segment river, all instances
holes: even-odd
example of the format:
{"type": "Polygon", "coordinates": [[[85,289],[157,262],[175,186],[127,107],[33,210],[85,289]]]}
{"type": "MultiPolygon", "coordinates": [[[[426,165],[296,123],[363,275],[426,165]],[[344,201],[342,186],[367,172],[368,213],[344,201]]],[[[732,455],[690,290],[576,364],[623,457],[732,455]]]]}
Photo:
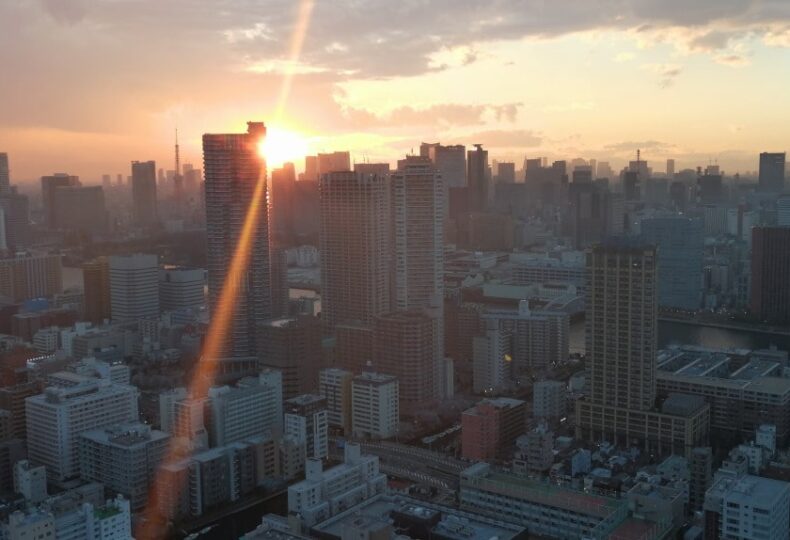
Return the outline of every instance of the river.
{"type": "MultiPolygon", "coordinates": [[[[659,350],[674,344],[690,344],[716,348],[735,348],[756,349],[767,348],[773,345],[782,350],[790,350],[790,336],[770,334],[740,330],[718,328],[686,324],[668,321],[659,321],[658,344],[659,350]]],[[[584,320],[571,323],[569,340],[571,353],[583,353],[585,349],[584,320]]]]}

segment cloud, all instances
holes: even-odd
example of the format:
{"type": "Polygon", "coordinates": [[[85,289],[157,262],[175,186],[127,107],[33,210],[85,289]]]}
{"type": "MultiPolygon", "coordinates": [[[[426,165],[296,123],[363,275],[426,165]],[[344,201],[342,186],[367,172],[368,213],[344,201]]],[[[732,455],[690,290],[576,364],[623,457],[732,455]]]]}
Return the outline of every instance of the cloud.
{"type": "Polygon", "coordinates": [[[47,14],[58,23],[72,25],[81,21],[86,14],[86,9],[83,0],[40,0],[42,6],[47,14]]]}
{"type": "Polygon", "coordinates": [[[658,83],[661,88],[668,88],[673,85],[678,76],[681,74],[682,70],[681,66],[675,64],[653,63],[643,65],[642,68],[654,73],[658,78],[658,83]]]}
{"type": "Polygon", "coordinates": [[[620,52],[615,56],[614,61],[620,63],[627,62],[633,60],[636,56],[636,54],[632,52],[620,52]]]}
{"type": "Polygon", "coordinates": [[[364,109],[349,107],[343,108],[343,115],[351,128],[358,129],[382,127],[425,126],[435,126],[439,128],[458,126],[483,125],[489,116],[499,121],[507,121],[512,122],[516,120],[521,103],[508,103],[499,105],[479,104],[470,105],[466,104],[441,104],[424,107],[401,106],[384,113],[377,113],[364,109]]]}
{"type": "Polygon", "coordinates": [[[638,149],[643,153],[663,154],[672,151],[676,147],[671,144],[654,140],[644,140],[640,141],[626,141],[604,145],[604,150],[620,153],[631,153],[635,154],[638,149]]]}
{"type": "Polygon", "coordinates": [[[543,137],[539,134],[530,130],[519,129],[515,130],[487,130],[471,133],[462,137],[456,137],[453,143],[467,143],[471,141],[476,144],[482,144],[485,146],[493,148],[535,148],[540,146],[543,142],[543,137]]]}
{"type": "Polygon", "coordinates": [[[738,54],[724,54],[720,55],[716,55],[714,59],[717,63],[733,67],[744,67],[750,64],[750,60],[746,57],[738,54]]]}

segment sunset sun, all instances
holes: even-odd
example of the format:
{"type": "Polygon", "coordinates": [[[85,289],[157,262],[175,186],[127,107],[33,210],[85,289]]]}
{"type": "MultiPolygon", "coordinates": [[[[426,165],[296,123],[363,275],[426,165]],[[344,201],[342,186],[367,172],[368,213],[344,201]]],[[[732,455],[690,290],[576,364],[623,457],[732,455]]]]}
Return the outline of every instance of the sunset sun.
{"type": "Polygon", "coordinates": [[[276,127],[267,127],[267,134],[265,139],[259,144],[259,152],[265,158],[269,168],[279,167],[288,162],[298,161],[304,158],[309,152],[309,145],[308,141],[301,133],[276,127]]]}

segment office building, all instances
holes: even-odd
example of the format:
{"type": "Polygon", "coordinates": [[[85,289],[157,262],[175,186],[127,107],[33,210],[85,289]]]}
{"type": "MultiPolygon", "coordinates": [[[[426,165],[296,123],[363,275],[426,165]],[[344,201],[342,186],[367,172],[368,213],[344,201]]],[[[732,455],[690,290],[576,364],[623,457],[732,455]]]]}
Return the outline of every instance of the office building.
{"type": "Polygon", "coordinates": [[[96,324],[100,324],[111,317],[111,306],[109,261],[108,257],[99,257],[83,264],[84,315],[86,320],[96,324]]]}
{"type": "Polygon", "coordinates": [[[22,495],[30,503],[36,504],[45,500],[48,496],[47,492],[46,469],[44,466],[34,466],[27,460],[22,460],[15,463],[13,467],[14,492],[22,495]]]}
{"type": "Polygon", "coordinates": [[[249,245],[244,246],[245,273],[231,278],[246,285],[238,288],[232,303],[231,316],[220,356],[239,357],[254,355],[256,350],[256,324],[271,318],[273,314],[268,209],[265,197],[267,185],[266,165],[258,150],[267,133],[264,124],[259,122],[248,122],[248,132],[243,134],[204,134],[203,140],[206,213],[208,280],[210,312],[216,315],[223,288],[229,278],[229,273],[245,224],[251,225],[249,245]],[[261,198],[254,199],[257,190],[261,198]]]}
{"type": "Polygon", "coordinates": [[[10,172],[9,165],[8,154],[3,151],[0,155],[0,196],[7,195],[10,191],[10,172]]]}
{"type": "Polygon", "coordinates": [[[17,193],[15,188],[12,188],[10,192],[4,195],[0,194],[0,210],[2,210],[5,242],[7,248],[13,252],[22,250],[30,246],[32,241],[31,233],[30,212],[30,203],[27,196],[17,193]]]}
{"type": "Polygon", "coordinates": [[[12,302],[20,302],[37,298],[49,298],[63,291],[62,264],[60,254],[51,254],[32,252],[20,252],[12,257],[0,259],[0,297],[12,302]]]}
{"type": "Polygon", "coordinates": [[[560,381],[545,380],[533,383],[533,414],[536,419],[557,420],[565,416],[566,412],[567,393],[565,384],[560,381]]]}
{"type": "Polygon", "coordinates": [[[753,227],[752,232],[751,278],[751,311],[760,321],[782,324],[790,323],[790,228],[776,227],[753,227]]]}
{"type": "Polygon", "coordinates": [[[57,173],[51,176],[45,176],[41,177],[42,198],[44,224],[51,229],[57,228],[57,202],[55,198],[55,190],[61,187],[79,187],[81,184],[78,177],[69,175],[64,173],[57,173]]]}
{"type": "Polygon", "coordinates": [[[295,217],[296,175],[293,163],[285,163],[281,168],[275,169],[271,172],[270,198],[269,202],[271,213],[270,219],[272,244],[279,248],[289,247],[295,240],[295,228],[294,223],[295,217]]]}
{"type": "Polygon", "coordinates": [[[497,183],[508,183],[510,184],[515,183],[516,180],[515,163],[511,162],[499,162],[496,167],[497,173],[496,171],[497,183]]]}
{"type": "Polygon", "coordinates": [[[768,539],[775,540],[787,540],[790,536],[790,483],[751,475],[724,474],[720,472],[705,496],[704,509],[705,538],[736,538],[746,540],[768,539]]]}
{"type": "Polygon", "coordinates": [[[166,312],[200,308],[205,305],[205,269],[178,267],[176,268],[166,268],[159,271],[159,299],[161,311],[166,312]]]}
{"type": "Polygon", "coordinates": [[[47,388],[44,393],[27,399],[25,407],[29,458],[32,462],[45,465],[49,479],[54,482],[63,482],[76,478],[80,473],[79,448],[79,436],[85,431],[138,421],[138,391],[135,387],[112,384],[107,381],[97,380],[84,382],[69,388],[47,388]]]}
{"type": "Polygon", "coordinates": [[[396,436],[399,428],[399,381],[395,376],[369,372],[365,372],[354,377],[351,386],[352,431],[354,437],[366,439],[388,439],[396,436]]]}
{"type": "Polygon", "coordinates": [[[460,509],[528,527],[531,535],[539,535],[543,537],[581,540],[588,538],[621,538],[616,534],[619,527],[628,525],[628,502],[624,499],[616,499],[600,495],[587,493],[535,479],[497,470],[487,463],[478,463],[461,472],[460,509]]]}
{"type": "Polygon", "coordinates": [[[777,226],[782,227],[790,227],[790,195],[787,195],[776,198],[777,216],[777,226]]]}
{"type": "Polygon", "coordinates": [[[161,431],[153,430],[147,424],[133,423],[83,432],[79,438],[80,460],[80,475],[83,480],[100,483],[114,492],[122,494],[129,501],[133,512],[143,509],[148,501],[149,492],[153,486],[154,475],[168,449],[169,435],[161,431]]]}
{"type": "Polygon", "coordinates": [[[442,373],[437,370],[436,341],[435,335],[437,330],[436,319],[421,310],[414,309],[409,311],[396,311],[377,317],[374,322],[374,353],[370,359],[376,371],[397,377],[400,385],[400,398],[402,410],[411,410],[425,406],[437,398],[437,379],[442,373]]]}
{"type": "Polygon", "coordinates": [[[675,453],[688,456],[693,448],[707,442],[709,423],[709,407],[698,396],[670,395],[658,411],[656,407],[657,274],[656,269],[656,248],[620,238],[598,246],[587,252],[588,292],[586,326],[589,378],[589,395],[576,402],[576,436],[589,441],[607,440],[617,445],[631,445],[638,440],[644,449],[660,455],[675,453]]]}
{"type": "Polygon", "coordinates": [[[674,159],[667,159],[666,164],[666,176],[670,179],[674,178],[675,172],[675,168],[676,164],[674,159]]]}
{"type": "Polygon", "coordinates": [[[320,319],[310,315],[274,319],[260,324],[257,329],[259,342],[258,349],[258,363],[261,368],[276,369],[282,373],[282,387],[283,399],[290,399],[299,395],[317,392],[318,384],[318,372],[321,366],[322,351],[320,319]]]}
{"type": "Polygon", "coordinates": [[[540,422],[537,426],[518,438],[516,442],[517,450],[514,456],[513,471],[532,476],[539,476],[548,472],[554,461],[554,435],[546,423],[540,422]]]}
{"type": "Polygon", "coordinates": [[[346,151],[338,151],[330,153],[319,153],[317,156],[317,172],[319,179],[325,175],[337,172],[342,172],[351,171],[351,166],[350,153],[346,151]]]}
{"type": "Polygon", "coordinates": [[[645,219],[641,221],[641,235],[646,244],[657,246],[658,282],[658,302],[660,306],[694,311],[700,308],[702,299],[704,242],[702,221],[698,219],[676,216],[645,219]]]}
{"type": "Polygon", "coordinates": [[[508,398],[485,399],[462,413],[461,454],[465,459],[480,460],[491,460],[504,455],[510,455],[511,448],[516,439],[524,433],[526,418],[526,402],[520,400],[508,398]]]}
{"type": "Polygon", "coordinates": [[[159,290],[159,267],[157,255],[135,254],[125,256],[117,255],[109,257],[110,298],[111,306],[111,320],[118,323],[135,321],[148,318],[152,319],[160,316],[159,290]]]}
{"type": "Polygon", "coordinates": [[[139,162],[134,160],[131,164],[132,174],[132,206],[133,220],[136,225],[146,228],[152,228],[156,226],[158,222],[157,184],[156,179],[156,165],[154,161],[139,162]]]}
{"type": "Polygon", "coordinates": [[[340,430],[341,434],[350,434],[352,417],[352,380],[354,376],[353,372],[338,368],[327,368],[321,370],[319,374],[319,393],[326,401],[328,422],[330,427],[340,430]]]}
{"type": "Polygon", "coordinates": [[[466,176],[467,172],[466,167],[466,151],[464,145],[453,145],[447,146],[436,143],[422,143],[420,147],[420,156],[429,158],[437,170],[441,173],[446,188],[456,188],[467,186],[466,176]]]}
{"type": "Polygon", "coordinates": [[[224,386],[209,389],[206,411],[208,417],[209,439],[212,447],[224,446],[236,442],[273,433],[278,434],[282,432],[283,416],[281,373],[271,370],[262,373],[257,377],[248,377],[240,380],[235,387],[224,386]]]}
{"type": "Polygon", "coordinates": [[[303,445],[306,459],[314,458],[320,460],[325,459],[328,455],[328,413],[326,403],[326,399],[318,395],[307,394],[284,401],[284,434],[303,445]]]}
{"type": "Polygon", "coordinates": [[[779,193],[784,190],[785,175],[786,157],[786,153],[772,153],[762,152],[759,157],[759,191],[779,193]]]}
{"type": "Polygon", "coordinates": [[[467,152],[467,175],[469,203],[468,208],[470,212],[481,212],[487,210],[490,193],[489,182],[490,174],[488,160],[488,151],[483,149],[481,144],[475,144],[475,150],[471,150],[467,152]]]}
{"type": "Polygon", "coordinates": [[[692,451],[690,459],[688,460],[689,476],[689,508],[693,511],[697,511],[701,509],[704,502],[705,494],[711,484],[712,478],[712,467],[713,457],[711,447],[697,447],[692,451]]]}
{"type": "Polygon", "coordinates": [[[389,311],[390,303],[389,271],[390,265],[390,211],[387,178],[373,175],[363,175],[350,172],[333,172],[322,177],[320,182],[321,218],[320,237],[322,296],[322,319],[327,328],[333,329],[337,324],[355,322],[370,326],[376,316],[389,311]]]}
{"type": "Polygon", "coordinates": [[[307,460],[305,480],[288,487],[288,513],[297,516],[303,526],[309,527],[327,519],[359,503],[385,491],[387,482],[386,477],[379,469],[379,457],[362,455],[360,445],[352,443],[347,443],[344,450],[344,459],[343,463],[324,471],[320,459],[311,459],[307,460]]]}
{"type": "Polygon", "coordinates": [[[75,231],[89,235],[106,232],[109,222],[106,208],[104,189],[100,186],[65,186],[55,188],[52,192],[52,198],[54,214],[54,228],[69,231],[75,231]]]}

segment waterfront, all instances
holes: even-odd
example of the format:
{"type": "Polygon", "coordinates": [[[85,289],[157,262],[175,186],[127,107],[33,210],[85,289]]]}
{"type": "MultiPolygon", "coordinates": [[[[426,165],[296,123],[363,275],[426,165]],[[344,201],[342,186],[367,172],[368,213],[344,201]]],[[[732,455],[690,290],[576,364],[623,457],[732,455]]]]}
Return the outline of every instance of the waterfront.
{"type": "MultiPolygon", "coordinates": [[[[711,327],[668,321],[659,321],[658,328],[658,345],[659,349],[673,345],[690,344],[708,347],[723,348],[739,348],[754,349],[767,348],[773,345],[782,350],[790,350],[790,336],[724,328],[711,327]]],[[[584,344],[584,319],[571,323],[570,336],[570,353],[583,353],[585,349],[584,344]]]]}

